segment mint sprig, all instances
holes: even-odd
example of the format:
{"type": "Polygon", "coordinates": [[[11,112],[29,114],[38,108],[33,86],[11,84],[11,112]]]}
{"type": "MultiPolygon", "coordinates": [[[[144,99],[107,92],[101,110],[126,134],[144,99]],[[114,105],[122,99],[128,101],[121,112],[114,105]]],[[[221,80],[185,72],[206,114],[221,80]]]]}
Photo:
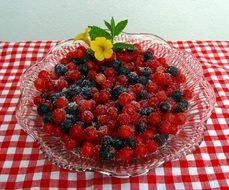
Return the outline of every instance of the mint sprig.
{"type": "MultiPolygon", "coordinates": [[[[89,26],[91,29],[89,33],[91,40],[93,40],[97,37],[106,37],[104,38],[109,39],[113,42],[115,36],[118,36],[124,29],[127,25],[128,24],[128,20],[124,20],[117,23],[119,24],[115,24],[115,21],[113,17],[112,17],[110,22],[106,21],[104,21],[105,24],[108,30],[106,30],[96,26],[89,26]]],[[[124,43],[122,42],[118,42],[113,44],[113,50],[115,51],[128,50],[132,51],[136,48],[133,45],[124,43]]]]}

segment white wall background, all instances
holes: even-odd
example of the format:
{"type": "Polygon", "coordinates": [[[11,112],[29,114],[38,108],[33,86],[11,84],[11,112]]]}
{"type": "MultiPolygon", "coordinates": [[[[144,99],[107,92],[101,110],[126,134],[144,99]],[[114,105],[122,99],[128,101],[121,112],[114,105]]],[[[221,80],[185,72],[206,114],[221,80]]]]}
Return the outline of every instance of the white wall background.
{"type": "Polygon", "coordinates": [[[190,39],[195,40],[229,40],[229,0],[122,0],[61,0],[39,0],[35,1],[27,0],[0,0],[0,41],[44,40],[65,39],[73,37],[77,33],[81,32],[87,25],[96,25],[103,26],[103,19],[110,19],[113,15],[117,20],[126,19],[130,21],[125,31],[130,32],[147,32],[156,34],[168,40],[186,40],[190,39]]]}

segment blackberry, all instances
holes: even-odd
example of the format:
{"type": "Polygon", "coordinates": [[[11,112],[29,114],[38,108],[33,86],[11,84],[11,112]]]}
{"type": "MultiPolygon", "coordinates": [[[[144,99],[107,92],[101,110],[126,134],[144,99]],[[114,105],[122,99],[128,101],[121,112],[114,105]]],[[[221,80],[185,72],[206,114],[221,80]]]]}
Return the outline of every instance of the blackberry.
{"type": "Polygon", "coordinates": [[[151,114],[153,111],[154,113],[154,109],[150,107],[146,108],[142,108],[139,110],[139,114],[142,116],[146,115],[147,116],[151,114]]]}
{"type": "Polygon", "coordinates": [[[63,96],[62,95],[61,93],[55,93],[57,94],[52,94],[50,97],[50,101],[53,102],[59,97],[63,96]]]}
{"type": "Polygon", "coordinates": [[[76,58],[71,58],[70,61],[71,62],[75,64],[79,64],[80,62],[80,60],[76,58]]]}
{"type": "Polygon", "coordinates": [[[38,104],[37,110],[38,114],[42,116],[43,116],[51,112],[51,107],[50,109],[49,105],[45,104],[40,104],[39,106],[38,104]]]}
{"type": "Polygon", "coordinates": [[[55,73],[60,76],[64,75],[67,71],[67,67],[65,65],[61,64],[59,64],[55,65],[55,66],[54,70],[55,68],[55,73]]]}
{"type": "Polygon", "coordinates": [[[148,99],[147,98],[148,94],[146,90],[143,90],[143,91],[139,93],[138,98],[140,100],[148,99]]]}
{"type": "Polygon", "coordinates": [[[100,66],[99,69],[98,73],[103,73],[103,75],[106,68],[105,66],[100,66]]]}
{"type": "Polygon", "coordinates": [[[126,88],[122,86],[118,86],[114,87],[111,91],[111,95],[115,100],[118,99],[118,98],[122,93],[126,91],[126,88]]]}
{"type": "Polygon", "coordinates": [[[174,66],[169,66],[166,70],[166,72],[170,74],[174,77],[176,77],[178,72],[178,69],[174,66]]]}
{"type": "Polygon", "coordinates": [[[146,86],[146,85],[148,82],[148,78],[145,76],[140,76],[138,82],[145,86],[146,86]]]}
{"type": "Polygon", "coordinates": [[[53,121],[51,115],[52,114],[47,114],[49,115],[45,115],[43,118],[43,122],[46,123],[53,123],[53,121]]]}
{"type": "Polygon", "coordinates": [[[133,149],[136,147],[136,141],[133,139],[130,138],[125,140],[125,145],[133,149]]]}
{"type": "Polygon", "coordinates": [[[117,60],[116,60],[110,63],[111,68],[112,67],[117,71],[118,71],[122,64],[121,61],[117,60]]]}
{"type": "Polygon", "coordinates": [[[175,108],[175,112],[179,113],[180,112],[184,112],[188,107],[188,102],[185,100],[181,100],[183,101],[178,102],[175,108]]]}
{"type": "Polygon", "coordinates": [[[122,149],[125,145],[123,140],[116,138],[118,139],[114,139],[113,142],[113,147],[117,150],[122,149]]]}
{"type": "Polygon", "coordinates": [[[143,53],[144,61],[145,61],[149,60],[153,58],[153,56],[152,52],[148,51],[146,51],[143,53]]]}
{"type": "Polygon", "coordinates": [[[141,71],[142,71],[142,75],[146,77],[149,77],[151,75],[152,71],[149,67],[143,67],[141,71]]]}
{"type": "Polygon", "coordinates": [[[122,111],[122,107],[123,109],[122,105],[117,102],[115,105],[115,106],[121,114],[122,111]]]}
{"type": "Polygon", "coordinates": [[[82,87],[96,87],[96,82],[88,80],[89,79],[85,79],[85,81],[84,79],[80,85],[82,87]]]}
{"type": "Polygon", "coordinates": [[[165,144],[169,136],[166,134],[156,134],[158,135],[154,136],[153,140],[159,145],[157,146],[161,146],[165,144]]]}
{"type": "Polygon", "coordinates": [[[72,115],[76,114],[77,110],[77,104],[74,102],[70,102],[68,105],[68,106],[65,110],[67,114],[71,114],[72,115]]]}
{"type": "Polygon", "coordinates": [[[127,75],[131,72],[125,67],[121,67],[123,66],[119,67],[118,72],[119,75],[127,75]]]}
{"type": "Polygon", "coordinates": [[[104,146],[113,146],[113,139],[109,136],[104,136],[101,141],[101,145],[104,146]]]}
{"type": "Polygon", "coordinates": [[[130,84],[136,84],[138,81],[138,77],[137,73],[133,72],[131,72],[127,75],[128,81],[130,84]]]}
{"type": "Polygon", "coordinates": [[[136,134],[141,134],[145,131],[147,127],[145,123],[141,122],[136,125],[135,126],[135,130],[136,134]]]}
{"type": "Polygon", "coordinates": [[[107,146],[101,146],[99,153],[101,159],[105,161],[108,160],[112,160],[114,158],[115,154],[115,149],[113,147],[107,146]]]}
{"type": "Polygon", "coordinates": [[[172,92],[171,96],[174,101],[179,102],[182,98],[183,94],[180,90],[176,90],[172,92]]]}
{"type": "Polygon", "coordinates": [[[46,100],[50,100],[48,99],[50,98],[48,94],[44,93],[41,93],[41,97],[46,100]]]}
{"type": "Polygon", "coordinates": [[[91,99],[92,97],[91,92],[91,88],[87,87],[83,87],[80,94],[86,99],[91,99]]]}
{"type": "Polygon", "coordinates": [[[70,129],[72,124],[72,120],[71,119],[67,119],[61,123],[60,128],[63,133],[68,133],[70,129]]]}
{"type": "Polygon", "coordinates": [[[71,122],[71,124],[73,124],[77,122],[77,119],[75,114],[66,114],[66,120],[70,120],[71,122]]]}
{"type": "Polygon", "coordinates": [[[89,70],[88,69],[87,65],[85,64],[80,64],[78,68],[78,70],[82,73],[80,74],[87,75],[89,70]]]}
{"type": "Polygon", "coordinates": [[[87,60],[89,60],[94,61],[95,59],[93,55],[88,52],[87,52],[86,56],[87,60]]]}
{"type": "Polygon", "coordinates": [[[161,102],[159,106],[161,112],[165,113],[170,111],[171,107],[169,103],[167,102],[161,102]]]}
{"type": "Polygon", "coordinates": [[[82,89],[78,86],[73,86],[71,87],[67,90],[64,92],[64,95],[69,99],[70,99],[75,96],[79,94],[80,94],[81,90],[82,89]]]}

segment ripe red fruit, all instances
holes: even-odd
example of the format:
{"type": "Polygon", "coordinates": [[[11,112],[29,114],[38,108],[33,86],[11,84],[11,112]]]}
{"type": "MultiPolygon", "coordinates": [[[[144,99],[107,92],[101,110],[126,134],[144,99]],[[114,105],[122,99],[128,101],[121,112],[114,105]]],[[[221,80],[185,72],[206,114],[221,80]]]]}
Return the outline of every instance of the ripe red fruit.
{"type": "Polygon", "coordinates": [[[73,71],[68,71],[66,74],[67,79],[74,82],[80,79],[81,74],[80,73],[78,70],[71,70],[73,71]]]}
{"type": "Polygon", "coordinates": [[[165,101],[167,99],[167,95],[166,95],[165,91],[161,90],[163,91],[158,91],[156,94],[157,99],[158,97],[159,102],[165,101]]]}
{"type": "Polygon", "coordinates": [[[100,115],[97,117],[97,121],[100,126],[105,125],[107,124],[110,119],[108,115],[100,115]]]}
{"type": "Polygon", "coordinates": [[[100,102],[106,103],[110,98],[111,97],[110,93],[106,90],[101,90],[99,94],[100,98],[100,102]]]}
{"type": "Polygon", "coordinates": [[[37,90],[40,91],[43,89],[43,79],[39,78],[38,78],[34,81],[34,85],[37,90]]]}
{"type": "Polygon", "coordinates": [[[156,151],[158,146],[157,143],[152,140],[148,140],[146,143],[147,152],[150,153],[152,153],[156,151]]]}
{"type": "Polygon", "coordinates": [[[117,80],[116,85],[121,85],[125,86],[126,85],[128,80],[126,76],[124,75],[120,75],[116,78],[117,80]]]}
{"type": "Polygon", "coordinates": [[[79,124],[74,124],[70,129],[70,130],[69,134],[72,139],[80,140],[84,138],[83,137],[84,133],[81,125],[79,124]]]}
{"type": "Polygon", "coordinates": [[[36,96],[36,98],[35,96],[33,101],[35,105],[38,105],[45,102],[45,100],[40,96],[36,96]]]}
{"type": "Polygon", "coordinates": [[[130,118],[129,114],[125,113],[123,113],[119,115],[117,119],[119,124],[122,125],[129,124],[130,122],[130,118]]]}
{"type": "Polygon", "coordinates": [[[87,142],[84,144],[83,145],[80,150],[81,154],[86,157],[90,157],[93,156],[94,152],[95,154],[95,149],[93,145],[94,144],[92,144],[88,142],[87,142]]]}
{"type": "Polygon", "coordinates": [[[57,90],[62,91],[62,89],[67,88],[68,87],[68,83],[65,79],[61,78],[58,80],[57,79],[56,86],[57,90]]]}
{"type": "Polygon", "coordinates": [[[74,57],[78,59],[79,59],[83,58],[86,54],[86,50],[87,51],[85,47],[81,46],[79,46],[74,53],[74,57]]]}
{"type": "Polygon", "coordinates": [[[175,124],[180,125],[186,124],[185,123],[187,118],[185,114],[183,113],[178,113],[176,114],[175,115],[175,124]]]}
{"type": "Polygon", "coordinates": [[[143,138],[147,140],[148,139],[152,138],[155,134],[156,133],[152,130],[149,129],[143,132],[143,138]]]}
{"type": "Polygon", "coordinates": [[[192,91],[188,89],[187,89],[183,91],[183,95],[184,99],[189,100],[192,98],[192,91]]]}
{"type": "Polygon", "coordinates": [[[97,133],[99,137],[103,137],[107,135],[108,135],[109,131],[109,130],[108,126],[105,125],[100,127],[99,128],[97,131],[97,133]]]}
{"type": "Polygon", "coordinates": [[[173,123],[175,119],[175,115],[171,113],[164,113],[162,117],[162,120],[166,121],[170,121],[168,122],[173,123]]]}
{"type": "Polygon", "coordinates": [[[143,91],[144,88],[142,84],[138,83],[134,85],[133,85],[132,89],[134,93],[138,94],[143,91]]]}
{"type": "Polygon", "coordinates": [[[49,75],[50,75],[50,79],[55,80],[56,80],[60,77],[54,72],[56,71],[51,71],[49,75]]]}
{"type": "Polygon", "coordinates": [[[60,137],[61,133],[61,131],[59,127],[57,126],[55,126],[52,131],[54,135],[55,136],[60,137]]]}
{"type": "Polygon", "coordinates": [[[134,154],[137,156],[135,157],[141,158],[145,156],[147,152],[147,148],[145,144],[142,143],[138,143],[136,146],[134,154]]]}
{"type": "Polygon", "coordinates": [[[95,76],[95,81],[99,84],[101,85],[105,83],[106,79],[106,76],[104,74],[100,73],[95,76]]]}
{"type": "Polygon", "coordinates": [[[164,74],[165,73],[155,73],[153,77],[153,78],[156,83],[160,85],[165,83],[166,78],[164,74]]]}
{"type": "Polygon", "coordinates": [[[99,115],[103,115],[107,114],[107,106],[99,104],[96,108],[95,107],[94,113],[97,117],[99,115]]]}
{"type": "Polygon", "coordinates": [[[132,101],[132,97],[129,93],[125,92],[124,92],[119,96],[118,101],[122,106],[126,105],[126,104],[131,102],[132,101]]]}
{"type": "Polygon", "coordinates": [[[160,133],[165,134],[170,134],[171,132],[171,123],[167,121],[163,121],[160,126],[159,129],[160,133]]]}
{"type": "Polygon", "coordinates": [[[125,105],[122,110],[123,112],[129,114],[130,115],[136,112],[136,110],[135,106],[130,103],[126,105],[125,105]]]}
{"type": "Polygon", "coordinates": [[[84,130],[86,142],[87,141],[91,142],[97,140],[98,136],[97,131],[95,127],[88,127],[84,130]]]}
{"type": "Polygon", "coordinates": [[[139,109],[140,109],[140,104],[136,101],[131,101],[130,104],[133,105],[136,111],[139,109]]]}
{"type": "Polygon", "coordinates": [[[49,77],[49,72],[48,72],[45,70],[41,70],[38,75],[38,78],[45,79],[49,78],[50,76],[49,77]]]}
{"type": "Polygon", "coordinates": [[[68,100],[64,97],[61,97],[57,98],[54,102],[54,107],[57,108],[66,108],[68,105],[68,100]]]}
{"type": "Polygon", "coordinates": [[[61,64],[66,65],[68,63],[68,59],[66,58],[62,58],[60,61],[61,64]]]}
{"type": "Polygon", "coordinates": [[[86,62],[86,64],[89,70],[94,70],[95,66],[94,62],[89,60],[89,61],[86,62]]]}
{"type": "Polygon", "coordinates": [[[72,71],[77,69],[77,66],[73,63],[69,63],[65,66],[67,66],[68,71],[72,71]]]}
{"type": "Polygon", "coordinates": [[[150,124],[154,125],[158,125],[161,121],[161,117],[160,113],[154,112],[155,113],[151,113],[148,117],[148,120],[150,124]]]}
{"type": "Polygon", "coordinates": [[[130,124],[134,125],[138,123],[139,123],[140,119],[140,115],[139,114],[135,112],[136,113],[131,114],[130,117],[130,124]]]}
{"type": "Polygon", "coordinates": [[[94,116],[92,112],[90,111],[84,111],[82,114],[82,121],[84,121],[84,122],[89,124],[90,123],[91,123],[94,118],[94,116]]]}
{"type": "Polygon", "coordinates": [[[52,118],[55,123],[59,124],[65,120],[66,114],[64,110],[62,109],[55,109],[52,113],[52,118]]]}
{"type": "Polygon", "coordinates": [[[184,83],[186,80],[185,74],[184,76],[182,73],[178,72],[177,76],[174,78],[176,82],[177,81],[179,83],[184,83]]]}
{"type": "Polygon", "coordinates": [[[168,66],[166,62],[166,59],[162,57],[158,58],[157,60],[162,66],[167,67],[168,66]]]}
{"type": "Polygon", "coordinates": [[[77,143],[75,140],[71,139],[70,139],[68,140],[67,141],[65,144],[66,149],[70,151],[74,149],[75,147],[76,149],[77,143]]]}
{"type": "Polygon", "coordinates": [[[44,131],[49,134],[51,134],[54,127],[54,125],[50,123],[45,123],[43,126],[44,131]]]}
{"type": "Polygon", "coordinates": [[[118,130],[118,134],[120,138],[131,138],[134,134],[134,128],[132,126],[128,125],[124,125],[120,126],[118,130]]]}
{"type": "Polygon", "coordinates": [[[129,162],[132,158],[133,154],[133,150],[132,149],[128,147],[124,147],[124,148],[118,151],[117,155],[118,159],[125,162],[129,162]]]}
{"type": "Polygon", "coordinates": [[[108,77],[114,77],[115,75],[115,70],[113,68],[107,67],[104,72],[104,74],[108,77]]]}
{"type": "Polygon", "coordinates": [[[116,107],[112,106],[113,107],[109,107],[107,111],[111,119],[116,119],[118,115],[118,109],[116,107]]]}
{"type": "Polygon", "coordinates": [[[80,112],[83,112],[87,110],[91,110],[92,106],[92,102],[89,100],[82,100],[78,102],[79,106],[78,108],[80,112]]]}

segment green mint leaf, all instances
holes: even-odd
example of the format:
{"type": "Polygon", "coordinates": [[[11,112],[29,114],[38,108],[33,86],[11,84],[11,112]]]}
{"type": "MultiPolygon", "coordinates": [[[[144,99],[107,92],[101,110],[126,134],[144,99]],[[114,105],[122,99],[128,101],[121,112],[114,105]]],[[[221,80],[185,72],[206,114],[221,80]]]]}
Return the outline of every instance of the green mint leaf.
{"type": "Polygon", "coordinates": [[[114,36],[116,36],[120,34],[126,26],[128,22],[128,20],[125,20],[121,21],[116,25],[115,30],[114,36]]]}
{"type": "Polygon", "coordinates": [[[135,47],[133,45],[120,42],[116,42],[118,43],[113,44],[113,50],[116,51],[128,50],[131,51],[135,50],[135,47]]]}
{"type": "Polygon", "coordinates": [[[113,38],[115,35],[115,22],[113,17],[112,16],[111,23],[111,32],[113,38]]]}
{"type": "Polygon", "coordinates": [[[97,37],[105,37],[107,39],[112,39],[112,36],[105,30],[101,28],[96,26],[92,26],[90,31],[89,33],[91,40],[93,40],[97,37]]]}
{"type": "Polygon", "coordinates": [[[110,31],[112,31],[111,24],[106,21],[104,21],[105,24],[110,31]]]}

